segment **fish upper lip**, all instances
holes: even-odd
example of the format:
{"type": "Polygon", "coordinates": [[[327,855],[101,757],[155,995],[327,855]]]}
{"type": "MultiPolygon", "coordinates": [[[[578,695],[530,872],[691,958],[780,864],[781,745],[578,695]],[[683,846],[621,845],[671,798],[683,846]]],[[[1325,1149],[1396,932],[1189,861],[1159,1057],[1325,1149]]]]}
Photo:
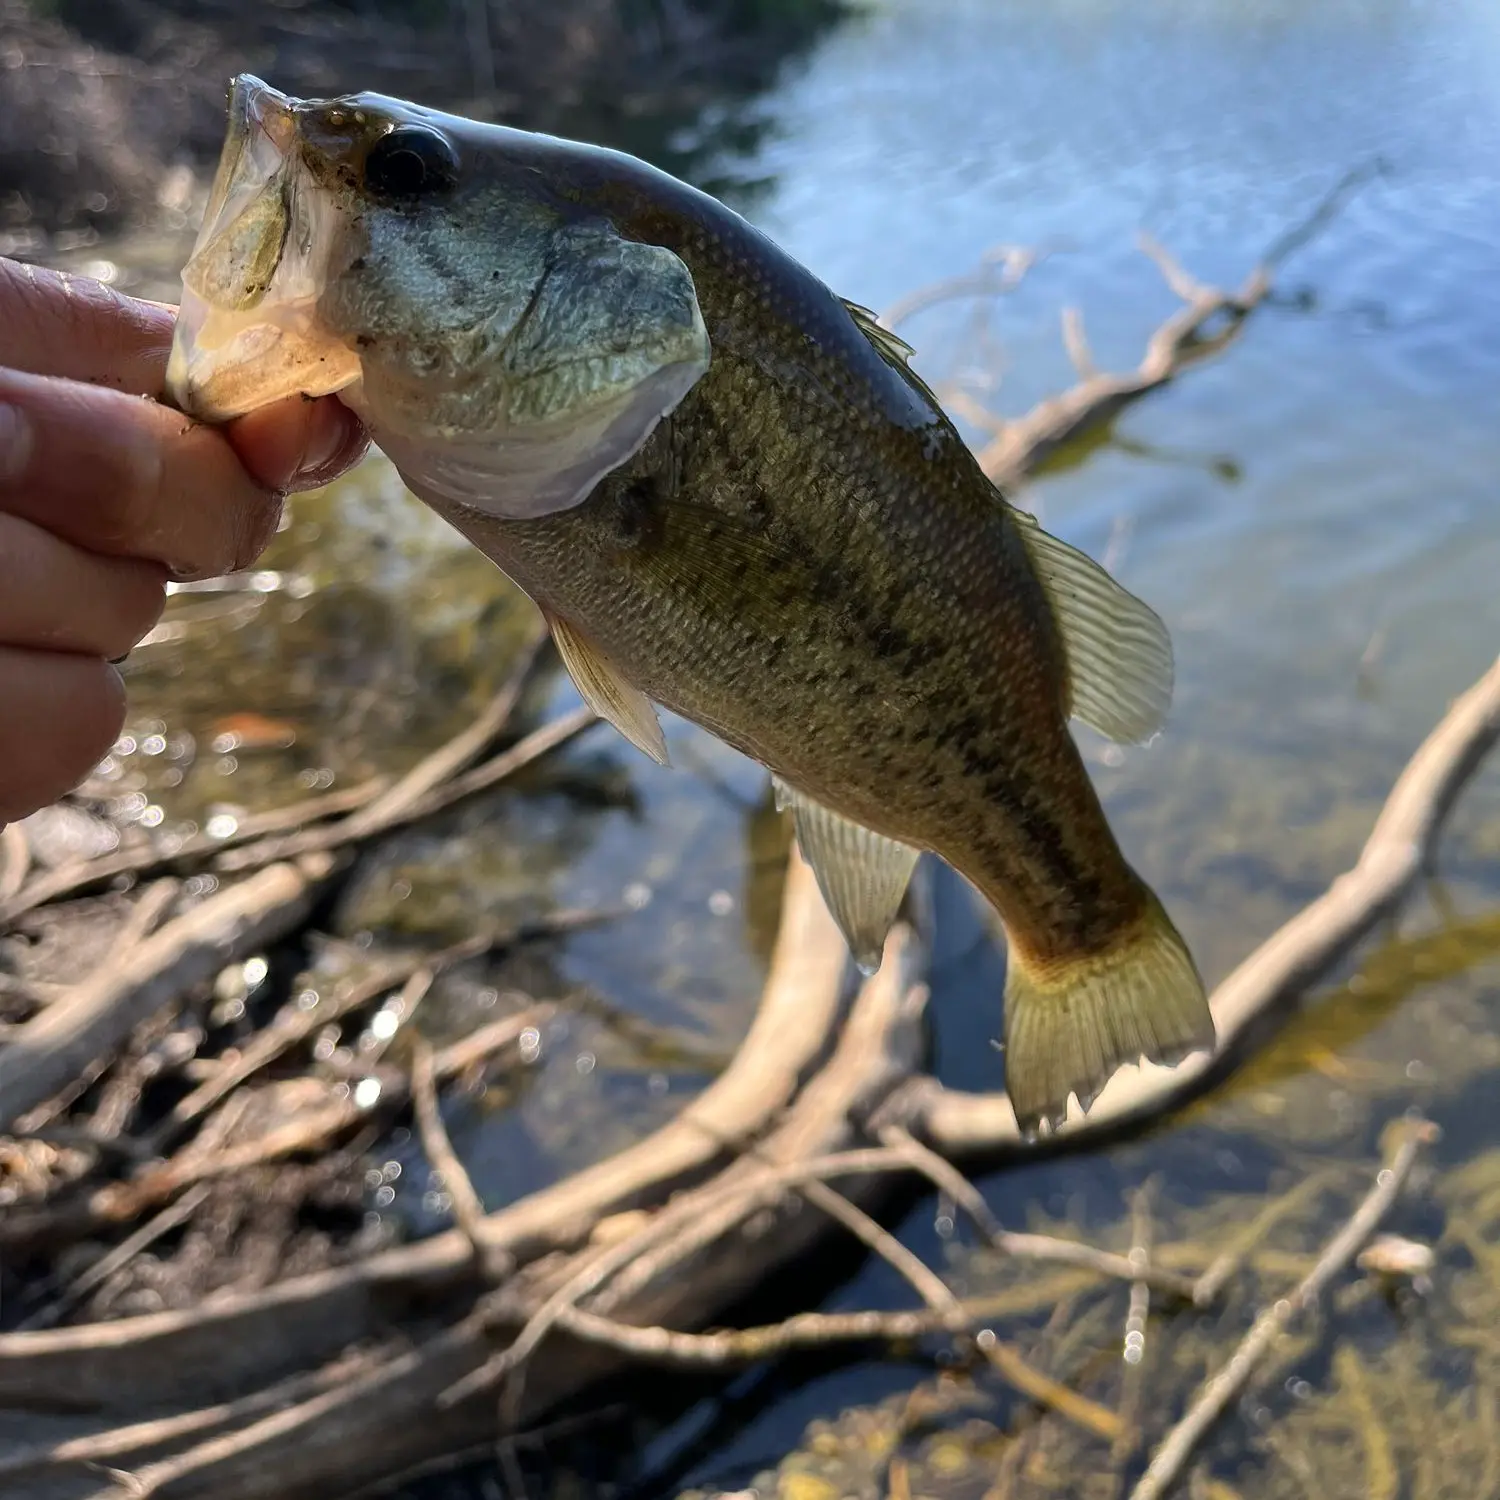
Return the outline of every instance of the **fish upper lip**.
{"type": "Polygon", "coordinates": [[[277,151],[284,154],[291,150],[296,136],[296,110],[293,100],[252,74],[245,73],[236,76],[232,84],[230,105],[231,131],[237,125],[247,131],[259,131],[277,151]]]}

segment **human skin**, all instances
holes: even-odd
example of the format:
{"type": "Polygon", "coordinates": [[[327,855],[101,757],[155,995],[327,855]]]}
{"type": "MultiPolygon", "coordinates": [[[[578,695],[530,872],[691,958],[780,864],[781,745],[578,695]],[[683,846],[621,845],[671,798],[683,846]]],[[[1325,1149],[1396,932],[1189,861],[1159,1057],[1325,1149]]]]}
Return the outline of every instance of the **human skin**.
{"type": "Polygon", "coordinates": [[[160,402],[176,309],[122,295],[101,283],[0,259],[0,824],[28,815],[78,785],[118,737],[127,710],[123,682],[114,665],[159,621],[169,581],[212,577],[250,566],[274,534],[286,493],[327,483],[361,457],[367,440],[356,418],[336,400],[291,398],[220,428],[203,427],[160,402]]]}

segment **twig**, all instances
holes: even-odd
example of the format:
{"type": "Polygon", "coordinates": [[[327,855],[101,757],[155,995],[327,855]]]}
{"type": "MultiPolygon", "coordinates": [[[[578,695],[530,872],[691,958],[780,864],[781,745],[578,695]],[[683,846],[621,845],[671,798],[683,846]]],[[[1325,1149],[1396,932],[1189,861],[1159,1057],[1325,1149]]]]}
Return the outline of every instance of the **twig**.
{"type": "Polygon", "coordinates": [[[1139,248],[1157,267],[1171,292],[1187,304],[1223,300],[1223,294],[1217,289],[1192,277],[1155,237],[1146,232],[1140,232],[1137,241],[1139,248]]]}
{"type": "Polygon", "coordinates": [[[901,1275],[930,1308],[954,1312],[959,1306],[957,1297],[941,1278],[913,1252],[882,1227],[867,1213],[821,1180],[811,1179],[798,1185],[800,1195],[840,1224],[901,1275]]]}
{"type": "MultiPolygon", "coordinates": [[[[1210,1001],[1219,1036],[1213,1053],[1197,1053],[1172,1068],[1122,1069],[1103,1089],[1085,1116],[1068,1118],[1057,1133],[1060,1141],[1083,1143],[1160,1113],[1199,1091],[1242,1046],[1252,1029],[1313,986],[1363,938],[1394,911],[1427,868],[1453,804],[1500,735],[1500,664],[1500,659],[1456,701],[1414,755],[1393,788],[1355,865],[1251,954],[1218,986],[1210,1001]]],[[[947,1157],[1025,1150],[1006,1094],[962,1094],[920,1077],[896,1092],[877,1115],[875,1124],[900,1123],[947,1157]]]]}
{"type": "Polygon", "coordinates": [[[31,1020],[0,1054],[0,1132],[10,1128],[20,1116],[49,1098],[101,1056],[113,1051],[145,1017],[198,985],[207,983],[219,969],[292,929],[309,910],[315,890],[332,868],[325,859],[274,866],[188,910],[135,947],[106,972],[97,974],[31,1020]]]}
{"type": "Polygon", "coordinates": [[[981,1193],[957,1168],[896,1124],[881,1127],[878,1138],[965,1210],[993,1249],[1013,1257],[1077,1266],[1138,1285],[1152,1286],[1183,1301],[1194,1300],[1197,1284],[1191,1279],[1131,1257],[1122,1256],[1082,1243],[1044,1235],[1005,1230],[989,1209],[981,1193]]]}
{"type": "Polygon", "coordinates": [[[985,298],[1008,293],[1018,287],[1028,272],[1057,251],[1058,246],[1029,247],[1014,245],[1000,245],[985,252],[978,270],[945,279],[918,289],[890,305],[880,314],[880,322],[892,331],[921,312],[947,301],[963,298],[985,298]]]}
{"type": "Polygon", "coordinates": [[[314,1032],[360,1008],[424,971],[435,977],[465,961],[536,937],[579,930],[622,914],[624,909],[565,910],[496,932],[483,933],[435,952],[401,955],[384,961],[343,993],[336,993],[325,1003],[306,1009],[290,1004],[234,1058],[222,1064],[215,1074],[178,1102],[148,1139],[152,1152],[160,1152],[181,1130],[275,1059],[308,1039],[314,1032]]]}
{"type": "Polygon", "coordinates": [[[1192,1301],[1202,1309],[1215,1302],[1232,1276],[1236,1274],[1250,1252],[1267,1234],[1272,1227],[1330,1185],[1333,1173],[1323,1172],[1303,1178],[1286,1193],[1263,1208],[1234,1238],[1230,1245],[1214,1259],[1193,1284],[1192,1301]]]}
{"type": "Polygon", "coordinates": [[[442,1119],[438,1098],[433,1053],[425,1038],[419,1036],[414,1041],[411,1074],[411,1088],[414,1113],[424,1152],[450,1198],[454,1219],[470,1243],[477,1263],[489,1280],[496,1280],[512,1267],[508,1256],[501,1261],[483,1239],[482,1225],[485,1214],[484,1205],[453,1148],[442,1119]]]}
{"type": "MultiPolygon", "coordinates": [[[[360,1104],[352,1096],[306,1113],[241,1144],[205,1151],[196,1140],[188,1149],[130,1181],[102,1185],[80,1201],[29,1214],[13,1210],[0,1220],[0,1247],[19,1247],[49,1240],[77,1238],[106,1224],[127,1222],[193,1184],[224,1177],[296,1155],[323,1149],[375,1114],[396,1111],[408,1102],[409,1084],[404,1074],[390,1073],[373,1103],[360,1104]]],[[[492,1024],[434,1055],[434,1075],[445,1081],[514,1044],[529,1027],[543,1024],[555,1012],[551,1005],[539,1005],[492,1024]]],[[[232,1109],[242,1096],[235,1095],[223,1108],[232,1109]]]]}
{"type": "Polygon", "coordinates": [[[929,1335],[979,1329],[993,1317],[998,1298],[957,1299],[953,1308],[925,1308],[900,1311],[862,1311],[850,1313],[799,1313],[773,1324],[696,1333],[630,1325],[576,1306],[565,1309],[557,1319],[557,1327],[572,1336],[654,1363],[691,1368],[713,1369],[764,1361],[798,1350],[835,1344],[881,1341],[904,1343],[929,1335]]]}
{"type": "MultiPolygon", "coordinates": [[[[1111,1450],[1111,1462],[1118,1468],[1134,1455],[1140,1440],[1139,1417],[1145,1369],[1146,1335],[1150,1309],[1150,1286],[1145,1280],[1131,1284],[1122,1351],[1124,1368],[1119,1409],[1122,1431],[1111,1450]]],[[[1154,1183],[1148,1180],[1135,1194],[1132,1209],[1132,1244],[1129,1259],[1144,1270],[1150,1264],[1152,1235],[1151,1200],[1154,1183]]]]}
{"type": "Polygon", "coordinates": [[[1131,1500],[1160,1500],[1182,1475],[1197,1446],[1215,1422],[1248,1385],[1260,1361],[1299,1315],[1313,1307],[1334,1279],[1344,1273],[1396,1201],[1422,1148],[1437,1139],[1437,1128],[1426,1121],[1412,1121],[1389,1166],[1378,1174],[1373,1187],[1341,1230],[1328,1242],[1314,1267],[1290,1297],[1276,1301],[1262,1311],[1225,1366],[1207,1381],[1181,1420],[1163,1442],[1131,1494],[1131,1500]]]}
{"type": "Polygon", "coordinates": [[[1141,236],[1141,248],[1156,263],[1169,287],[1185,304],[1155,330],[1137,367],[1126,373],[1097,372],[1081,338],[1081,326],[1064,314],[1063,337],[1080,379],[1069,389],[1041,400],[1022,416],[1011,420],[978,454],[981,467],[998,484],[1005,486],[1032,472],[1065,445],[1146,394],[1165,385],[1192,364],[1225,348],[1270,291],[1274,270],[1329,220],[1350,193],[1380,170],[1379,164],[1350,171],[1325,197],[1303,223],[1279,239],[1233,293],[1195,281],[1150,236],[1141,236]],[[1218,319],[1225,324],[1216,334],[1205,331],[1218,319]]]}
{"type": "Polygon", "coordinates": [[[119,851],[93,859],[71,863],[38,875],[7,900],[0,891],[0,926],[39,906],[84,893],[120,876],[141,877],[192,866],[227,849],[358,809],[385,791],[390,780],[381,777],[240,819],[233,832],[221,837],[202,832],[191,836],[168,852],[156,845],[119,851]]]}
{"type": "Polygon", "coordinates": [[[52,1301],[17,1326],[21,1330],[52,1325],[155,1241],[188,1219],[208,1195],[208,1186],[199,1185],[168,1206],[85,1270],[52,1301]]]}
{"type": "Polygon", "coordinates": [[[317,851],[332,851],[388,833],[439,812],[476,793],[493,787],[589,729],[599,721],[588,707],[580,707],[531,733],[511,747],[468,771],[427,790],[416,790],[421,778],[411,780],[411,795],[396,796],[396,787],[355,818],[224,852],[214,863],[214,869],[229,873],[258,868],[267,863],[317,851]]]}

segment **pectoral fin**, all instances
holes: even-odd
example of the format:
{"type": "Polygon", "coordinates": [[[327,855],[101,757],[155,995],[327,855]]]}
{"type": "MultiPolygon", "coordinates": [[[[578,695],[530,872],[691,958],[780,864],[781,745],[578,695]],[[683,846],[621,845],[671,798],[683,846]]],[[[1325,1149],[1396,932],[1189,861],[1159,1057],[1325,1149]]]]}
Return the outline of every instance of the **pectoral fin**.
{"type": "Polygon", "coordinates": [[[564,665],[583,699],[599,716],[612,724],[625,738],[659,764],[670,765],[666,743],[653,704],[641,691],[626,681],[590,641],[565,620],[544,611],[564,665]]]}
{"type": "Polygon", "coordinates": [[[1031,515],[1010,506],[1050,605],[1066,651],[1070,694],[1069,713],[1115,742],[1144,743],[1161,729],[1170,706],[1174,674],[1172,644],[1164,623],[1151,609],[1116,582],[1104,568],[1083,553],[1045,532],[1031,515]]]}
{"type": "Polygon", "coordinates": [[[876,833],[829,810],[776,778],[774,784],[778,808],[792,808],[798,845],[815,874],[826,903],[864,973],[874,973],[880,965],[887,934],[894,921],[920,852],[876,833]]]}

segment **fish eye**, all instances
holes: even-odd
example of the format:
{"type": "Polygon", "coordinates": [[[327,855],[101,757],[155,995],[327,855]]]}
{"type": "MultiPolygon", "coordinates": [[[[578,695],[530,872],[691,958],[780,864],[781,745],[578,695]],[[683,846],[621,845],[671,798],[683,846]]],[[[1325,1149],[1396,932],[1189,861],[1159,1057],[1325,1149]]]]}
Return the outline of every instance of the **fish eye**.
{"type": "Polygon", "coordinates": [[[400,126],[382,136],[369,151],[364,164],[364,186],[369,192],[385,198],[411,200],[450,188],[456,183],[458,170],[457,156],[448,140],[437,131],[418,126],[400,126]]]}

